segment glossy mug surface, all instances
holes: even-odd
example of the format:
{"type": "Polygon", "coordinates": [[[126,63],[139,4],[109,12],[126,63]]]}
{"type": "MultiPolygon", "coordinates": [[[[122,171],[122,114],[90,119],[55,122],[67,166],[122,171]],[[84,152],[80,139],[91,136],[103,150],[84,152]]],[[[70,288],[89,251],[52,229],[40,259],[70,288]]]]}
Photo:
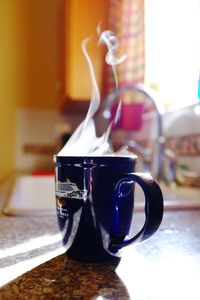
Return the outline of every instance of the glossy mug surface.
{"type": "Polygon", "coordinates": [[[163,214],[163,200],[162,193],[156,181],[149,175],[141,173],[134,173],[137,157],[102,157],[70,157],[54,156],[55,170],[55,182],[56,204],[58,222],[63,238],[63,243],[67,251],[67,255],[73,259],[84,261],[93,262],[103,261],[113,259],[121,256],[122,250],[126,246],[130,244],[146,240],[154,234],[158,228],[161,222],[163,214]],[[143,227],[135,236],[131,236],[130,230],[134,212],[134,190],[135,182],[140,185],[145,195],[145,221],[143,227]]]}

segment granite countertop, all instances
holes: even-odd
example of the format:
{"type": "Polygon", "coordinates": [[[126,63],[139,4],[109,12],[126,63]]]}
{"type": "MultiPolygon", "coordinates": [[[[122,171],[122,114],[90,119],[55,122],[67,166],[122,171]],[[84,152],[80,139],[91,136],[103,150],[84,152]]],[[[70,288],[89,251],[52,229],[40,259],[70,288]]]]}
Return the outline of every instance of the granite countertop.
{"type": "MultiPolygon", "coordinates": [[[[148,241],[138,246],[131,246],[127,248],[119,264],[107,263],[88,264],[71,260],[64,254],[65,250],[62,246],[61,239],[57,224],[56,216],[43,216],[9,217],[2,214],[0,216],[0,299],[6,300],[47,299],[80,299],[88,300],[127,299],[151,299],[155,300],[176,299],[190,299],[195,300],[200,298],[199,286],[200,272],[200,210],[186,210],[182,211],[169,211],[165,212],[162,224],[157,233],[148,241]]],[[[138,226],[142,219],[142,213],[138,211],[135,215],[135,222],[138,226]]]]}

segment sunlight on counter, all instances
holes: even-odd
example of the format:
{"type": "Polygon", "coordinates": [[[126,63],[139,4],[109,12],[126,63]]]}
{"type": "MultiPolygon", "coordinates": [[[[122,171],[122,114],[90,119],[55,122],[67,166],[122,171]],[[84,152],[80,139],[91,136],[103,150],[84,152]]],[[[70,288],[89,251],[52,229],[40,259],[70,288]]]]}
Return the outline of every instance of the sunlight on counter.
{"type": "Polygon", "coordinates": [[[194,259],[181,249],[175,249],[173,245],[169,246],[162,250],[162,255],[153,261],[147,257],[138,252],[137,249],[129,248],[126,254],[122,259],[116,271],[118,275],[125,284],[131,299],[141,299],[139,300],[149,299],[150,295],[156,295],[155,299],[160,299],[164,300],[173,299],[179,299],[186,300],[191,299],[196,300],[199,293],[199,284],[200,272],[199,266],[194,259]]]}
{"type": "Polygon", "coordinates": [[[48,235],[42,236],[35,238],[30,239],[30,240],[20,244],[0,250],[0,259],[5,258],[11,256],[13,256],[37,249],[52,244],[56,243],[62,240],[62,238],[60,234],[55,234],[57,235],[48,235]]]}
{"type": "MultiPolygon", "coordinates": [[[[1,268],[0,271],[0,287],[8,283],[12,280],[38,266],[43,263],[48,261],[53,258],[61,254],[65,253],[65,247],[59,246],[56,250],[50,251],[46,253],[27,260],[14,264],[10,266],[1,268]]],[[[60,233],[55,235],[51,235],[41,236],[15,246],[6,248],[6,249],[0,251],[0,259],[5,258],[11,256],[15,256],[24,253],[60,242],[61,241],[61,237],[60,233]]]]}

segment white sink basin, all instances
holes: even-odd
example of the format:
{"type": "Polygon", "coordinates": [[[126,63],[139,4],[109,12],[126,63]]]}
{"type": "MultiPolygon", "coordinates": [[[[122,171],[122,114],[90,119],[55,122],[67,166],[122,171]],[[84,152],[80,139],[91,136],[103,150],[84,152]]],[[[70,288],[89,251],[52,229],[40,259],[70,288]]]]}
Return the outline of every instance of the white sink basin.
{"type": "Polygon", "coordinates": [[[10,215],[44,215],[55,214],[56,210],[55,206],[55,189],[54,176],[38,176],[27,175],[23,176],[20,176],[16,178],[12,191],[4,209],[4,213],[10,215]]]}
{"type": "MultiPolygon", "coordinates": [[[[200,189],[196,188],[188,187],[173,186],[169,187],[163,184],[160,184],[161,189],[163,194],[164,202],[165,209],[173,210],[180,209],[200,209],[200,189]]],[[[139,210],[144,207],[144,197],[143,193],[141,189],[137,184],[135,189],[136,209],[139,210]]]]}
{"type": "MultiPolygon", "coordinates": [[[[4,209],[4,213],[11,215],[27,215],[54,214],[56,213],[55,204],[54,176],[35,176],[20,176],[16,179],[9,198],[4,209]]],[[[200,189],[195,188],[183,187],[168,187],[165,185],[161,184],[161,187],[163,194],[165,210],[195,209],[200,209],[200,189]]],[[[135,210],[140,211],[144,209],[144,195],[140,187],[136,183],[135,192],[135,210]]]]}

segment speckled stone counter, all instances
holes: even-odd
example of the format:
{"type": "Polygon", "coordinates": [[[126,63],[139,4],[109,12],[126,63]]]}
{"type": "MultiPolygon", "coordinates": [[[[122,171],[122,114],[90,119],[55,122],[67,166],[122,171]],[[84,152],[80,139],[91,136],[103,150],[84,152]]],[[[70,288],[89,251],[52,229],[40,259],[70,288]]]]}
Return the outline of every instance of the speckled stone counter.
{"type": "MultiPolygon", "coordinates": [[[[92,300],[122,299],[160,300],[185,299],[200,300],[199,286],[200,278],[200,210],[192,210],[190,211],[169,211],[165,213],[161,227],[151,240],[136,247],[127,248],[119,264],[110,263],[88,264],[70,260],[64,254],[55,216],[35,217],[8,217],[1,214],[0,219],[0,284],[6,277],[10,273],[13,280],[5,283],[0,289],[0,299],[5,300],[47,299],[92,300]],[[21,276],[17,275],[21,272],[21,276]]],[[[142,213],[136,213],[135,222],[140,222],[142,213]]]]}
{"type": "Polygon", "coordinates": [[[64,255],[61,255],[27,273],[0,290],[0,299],[25,299],[96,299],[100,296],[105,297],[100,299],[129,299],[128,292],[125,286],[115,272],[115,266],[112,264],[86,264],[69,260],[63,264],[64,259],[64,255]]]}

